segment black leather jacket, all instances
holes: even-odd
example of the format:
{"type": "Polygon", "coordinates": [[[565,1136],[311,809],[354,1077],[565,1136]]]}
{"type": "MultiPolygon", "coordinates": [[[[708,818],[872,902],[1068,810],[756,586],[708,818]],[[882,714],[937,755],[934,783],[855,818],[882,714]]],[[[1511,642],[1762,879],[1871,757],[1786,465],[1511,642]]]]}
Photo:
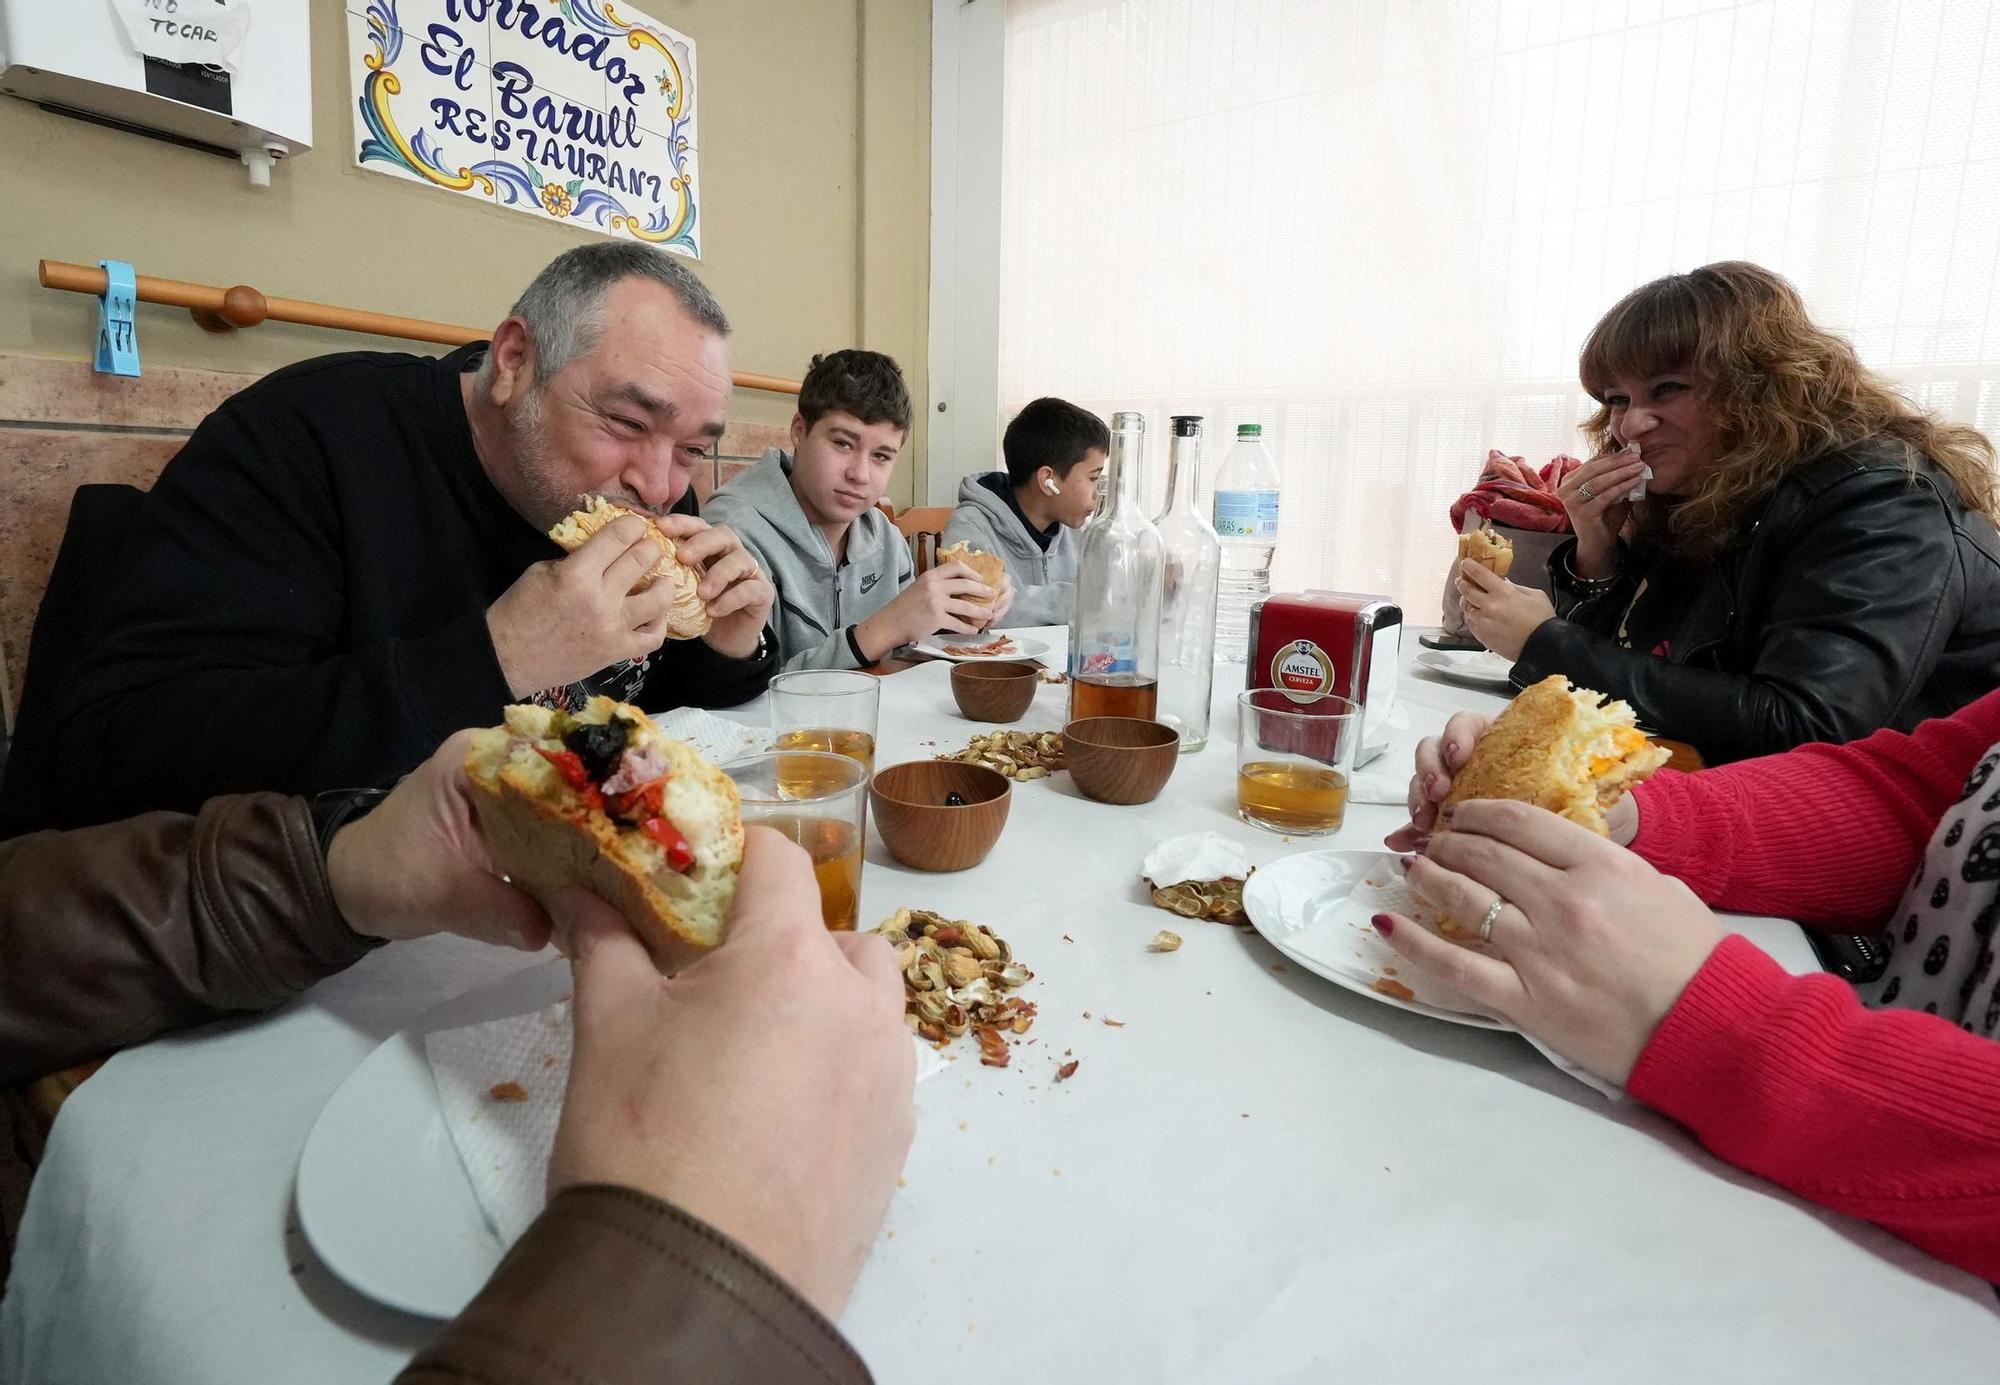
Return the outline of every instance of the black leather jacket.
{"type": "Polygon", "coordinates": [[[1777,752],[1808,742],[1844,742],[1886,727],[1908,730],[1924,719],[1948,714],[2000,686],[2000,537],[1987,519],[1964,505],[1947,475],[1926,460],[1913,473],[1894,446],[1868,443],[1810,462],[1782,481],[1739,537],[1712,565],[1695,566],[1642,543],[1626,548],[1622,569],[1608,585],[1594,588],[1572,576],[1573,540],[1552,553],[1549,563],[1558,615],[1532,632],[1512,673],[1518,687],[1560,672],[1575,683],[1628,701],[1649,729],[1693,744],[1710,764],[1777,752]]]}

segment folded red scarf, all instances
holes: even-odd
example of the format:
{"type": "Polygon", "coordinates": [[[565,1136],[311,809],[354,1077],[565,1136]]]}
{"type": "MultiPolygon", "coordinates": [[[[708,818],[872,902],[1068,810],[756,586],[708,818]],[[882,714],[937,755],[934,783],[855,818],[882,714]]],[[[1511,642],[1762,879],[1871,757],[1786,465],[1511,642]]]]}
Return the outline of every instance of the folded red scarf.
{"type": "Polygon", "coordinates": [[[1509,456],[1497,450],[1490,450],[1477,485],[1452,504],[1450,514],[1454,530],[1463,532],[1465,514],[1469,510],[1491,523],[1527,530],[1545,532],[1569,532],[1570,522],[1555,489],[1562,479],[1582,463],[1576,458],[1561,454],[1537,472],[1520,457],[1509,456]]]}

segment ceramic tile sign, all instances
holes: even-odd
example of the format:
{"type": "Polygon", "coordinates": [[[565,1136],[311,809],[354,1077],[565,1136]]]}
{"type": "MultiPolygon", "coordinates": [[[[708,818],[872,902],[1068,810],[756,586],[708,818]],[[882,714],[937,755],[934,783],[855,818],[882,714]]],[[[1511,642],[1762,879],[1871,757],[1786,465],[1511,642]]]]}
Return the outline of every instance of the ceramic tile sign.
{"type": "Polygon", "coordinates": [[[698,258],[694,42],[619,0],[347,0],[358,165],[531,215],[638,240],[698,258]]]}

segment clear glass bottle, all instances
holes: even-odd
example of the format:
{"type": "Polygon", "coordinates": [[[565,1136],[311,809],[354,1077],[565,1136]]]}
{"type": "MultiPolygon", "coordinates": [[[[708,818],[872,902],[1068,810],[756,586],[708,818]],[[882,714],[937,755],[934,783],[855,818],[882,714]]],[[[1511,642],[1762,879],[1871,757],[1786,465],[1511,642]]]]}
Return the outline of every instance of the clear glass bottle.
{"type": "Polygon", "coordinates": [[[1157,707],[1160,616],[1164,558],[1160,534],[1145,517],[1137,498],[1142,469],[1143,417],[1134,411],[1113,414],[1110,448],[1098,511],[1082,531],[1069,634],[1069,717],[1120,716],[1154,719],[1157,707]]]}
{"type": "Polygon", "coordinates": [[[1166,508],[1154,521],[1164,548],[1164,570],[1159,660],[1158,719],[1180,731],[1182,753],[1200,750],[1208,740],[1214,671],[1220,544],[1215,530],[1198,507],[1201,464],[1201,419],[1196,416],[1172,416],[1166,508]]]}
{"type": "Polygon", "coordinates": [[[1237,440],[1218,472],[1213,499],[1213,519],[1223,552],[1218,611],[1217,645],[1223,659],[1234,662],[1247,661],[1251,608],[1270,593],[1270,573],[1278,532],[1281,474],[1262,440],[1262,426],[1244,423],[1237,428],[1237,440]]]}

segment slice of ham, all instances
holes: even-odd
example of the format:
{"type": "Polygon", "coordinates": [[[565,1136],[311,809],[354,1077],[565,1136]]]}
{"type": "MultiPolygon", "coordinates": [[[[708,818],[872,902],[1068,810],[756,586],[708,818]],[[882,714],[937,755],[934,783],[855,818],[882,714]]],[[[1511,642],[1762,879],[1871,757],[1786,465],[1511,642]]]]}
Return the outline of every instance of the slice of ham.
{"type": "Polygon", "coordinates": [[[628,747],[624,752],[618,767],[601,785],[602,792],[611,795],[625,793],[651,781],[665,778],[669,773],[669,765],[665,756],[654,747],[628,747]]]}

